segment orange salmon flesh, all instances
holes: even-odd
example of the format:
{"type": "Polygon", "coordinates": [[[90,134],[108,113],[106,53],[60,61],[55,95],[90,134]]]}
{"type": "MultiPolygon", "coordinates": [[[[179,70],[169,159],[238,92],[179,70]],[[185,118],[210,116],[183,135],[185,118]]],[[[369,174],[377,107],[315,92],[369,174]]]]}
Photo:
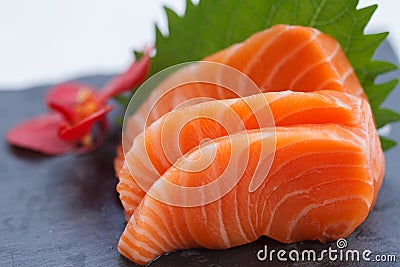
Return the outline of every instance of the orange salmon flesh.
{"type": "Polygon", "coordinates": [[[330,241],[349,236],[366,218],[374,205],[384,176],[385,160],[369,103],[354,71],[337,41],[316,29],[300,26],[277,25],[251,36],[246,40],[208,56],[203,60],[225,64],[246,74],[260,89],[260,93],[247,95],[244,87],[240,98],[225,90],[217,90],[215,86],[199,83],[187,84],[166,94],[168,79],[178,81],[204,74],[217,81],[219,74],[206,68],[182,68],[178,75],[166,78],[166,82],[157,86],[134,114],[126,119],[123,144],[118,148],[114,166],[119,181],[117,189],[128,222],[117,247],[121,254],[138,264],[145,265],[167,252],[190,248],[224,249],[252,242],[265,235],[284,243],[308,240],[330,241]],[[185,101],[200,97],[207,97],[214,100],[182,106],[185,101]],[[202,165],[201,157],[213,159],[208,165],[202,165]],[[152,105],[164,94],[162,102],[152,105]],[[254,189],[254,177],[260,177],[254,189]]]}

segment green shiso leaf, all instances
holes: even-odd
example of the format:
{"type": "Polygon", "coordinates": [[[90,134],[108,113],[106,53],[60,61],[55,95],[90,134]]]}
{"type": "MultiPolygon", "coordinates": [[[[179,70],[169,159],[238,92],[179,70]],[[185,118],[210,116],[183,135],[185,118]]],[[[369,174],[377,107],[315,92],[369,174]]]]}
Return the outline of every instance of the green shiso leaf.
{"type": "Polygon", "coordinates": [[[384,108],[378,108],[373,110],[375,118],[376,126],[378,128],[380,128],[384,126],[389,123],[393,122],[398,121],[400,120],[400,114],[392,110],[384,108]]]}
{"type": "Polygon", "coordinates": [[[382,147],[382,148],[384,151],[388,150],[392,148],[397,145],[396,141],[393,140],[385,137],[380,136],[380,140],[382,147]]]}

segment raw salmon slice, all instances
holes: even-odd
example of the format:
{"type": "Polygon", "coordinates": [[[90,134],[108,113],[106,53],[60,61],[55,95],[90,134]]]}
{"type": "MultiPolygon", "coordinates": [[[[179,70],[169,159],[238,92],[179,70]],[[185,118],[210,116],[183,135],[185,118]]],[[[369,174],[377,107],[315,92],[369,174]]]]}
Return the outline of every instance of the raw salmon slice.
{"type": "MultiPolygon", "coordinates": [[[[204,61],[222,63],[242,72],[255,82],[262,92],[291,90],[296,91],[337,90],[360,96],[366,96],[351,65],[348,61],[339,43],[333,38],[313,28],[301,26],[276,25],[270,28],[252,35],[242,43],[235,44],[208,57],[204,58],[204,61]]],[[[127,122],[126,129],[126,136],[129,146],[136,135],[143,131],[146,126],[146,118],[151,123],[187,100],[199,97],[207,97],[215,99],[224,99],[250,95],[255,93],[248,90],[247,86],[239,86],[235,96],[228,90],[217,90],[194,84],[185,85],[178,89],[170,91],[167,95],[162,96],[171,89],[171,85],[178,82],[195,81],[200,78],[213,82],[241,83],[241,81],[232,80],[230,72],[216,70],[214,65],[191,65],[182,69],[169,77],[153,90],[148,98],[132,116],[127,122]],[[162,97],[162,103],[156,103],[162,97]]]]}
{"type": "MultiPolygon", "coordinates": [[[[139,264],[147,264],[164,253],[181,249],[199,247],[214,249],[222,249],[249,243],[264,235],[286,243],[304,240],[317,240],[324,241],[347,237],[359,225],[364,221],[372,207],[383,176],[384,163],[383,156],[373,123],[366,120],[361,127],[352,127],[334,124],[306,125],[258,129],[221,137],[203,145],[203,150],[215,149],[216,157],[210,166],[199,172],[182,172],[181,168],[188,163],[181,158],[154,183],[134,212],[121,237],[118,247],[121,254],[139,264]],[[217,200],[206,205],[188,207],[165,204],[178,198],[183,203],[194,201],[200,202],[215,191],[206,190],[204,185],[211,184],[221,176],[228,165],[233,166],[238,170],[229,172],[228,177],[238,181],[230,191],[217,200]],[[249,192],[249,187],[258,165],[261,154],[276,137],[275,157],[270,171],[256,191],[249,192]],[[242,175],[235,177],[236,173],[241,173],[240,166],[245,164],[245,169],[242,175]]],[[[190,151],[185,157],[197,157],[201,146],[190,151]]]]}
{"type": "Polygon", "coordinates": [[[356,127],[363,118],[370,116],[368,103],[364,99],[336,91],[325,90],[307,93],[287,91],[281,92],[270,92],[242,98],[217,101],[211,101],[191,106],[177,109],[163,116],[151,125],[143,132],[136,137],[132,147],[127,154],[126,163],[118,174],[120,180],[117,186],[121,201],[128,217],[132,214],[154,182],[183,155],[206,139],[213,139],[247,129],[247,130],[278,126],[287,126],[301,124],[317,124],[332,123],[356,127]]]}

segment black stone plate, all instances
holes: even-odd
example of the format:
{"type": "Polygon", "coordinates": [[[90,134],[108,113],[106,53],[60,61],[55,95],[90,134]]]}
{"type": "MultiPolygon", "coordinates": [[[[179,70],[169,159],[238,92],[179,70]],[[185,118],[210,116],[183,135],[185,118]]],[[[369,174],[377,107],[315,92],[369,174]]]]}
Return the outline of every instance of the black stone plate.
{"type": "MultiPolygon", "coordinates": [[[[50,157],[10,146],[6,142],[4,138],[6,131],[16,123],[44,112],[43,97],[49,86],[44,86],[22,91],[10,91],[0,92],[0,255],[0,266],[135,266],[119,254],[117,248],[117,243],[125,225],[123,213],[115,188],[117,180],[114,176],[112,163],[120,136],[119,128],[115,127],[108,135],[104,145],[96,151],[85,155],[69,155],[57,157],[50,157]]],[[[346,249],[357,249],[361,252],[367,249],[372,251],[371,259],[378,254],[394,254],[400,263],[400,146],[386,153],[387,168],[384,182],[375,207],[366,220],[347,240],[348,244],[346,249]]],[[[221,251],[214,251],[198,249],[180,251],[164,256],[153,262],[151,266],[337,266],[377,266],[378,262],[332,261],[325,255],[324,260],[316,262],[306,261],[295,261],[279,262],[275,254],[273,261],[258,261],[256,253],[267,244],[269,250],[283,249],[288,253],[294,249],[298,250],[313,249],[318,253],[325,249],[337,249],[335,243],[302,242],[288,245],[279,243],[265,236],[253,243],[221,251]]],[[[377,52],[376,57],[394,62],[396,58],[388,43],[384,43],[377,52]]],[[[384,104],[399,111],[400,91],[397,87],[384,104]]],[[[79,80],[98,86],[104,84],[109,77],[97,76],[79,80]]],[[[393,125],[391,137],[400,140],[400,123],[393,125]]],[[[400,76],[397,71],[380,78],[384,80],[400,76]]],[[[384,263],[386,267],[396,263],[384,263]]],[[[119,111],[114,111],[113,115],[117,116],[119,111]]]]}

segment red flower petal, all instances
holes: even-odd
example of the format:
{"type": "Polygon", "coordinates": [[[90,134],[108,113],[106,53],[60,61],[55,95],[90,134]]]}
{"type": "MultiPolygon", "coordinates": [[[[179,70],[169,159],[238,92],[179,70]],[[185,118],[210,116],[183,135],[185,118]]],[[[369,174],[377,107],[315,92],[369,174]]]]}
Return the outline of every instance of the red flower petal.
{"type": "Polygon", "coordinates": [[[77,97],[77,93],[83,88],[84,88],[94,93],[97,89],[88,84],[79,82],[69,82],[67,83],[63,83],[55,86],[50,89],[46,96],[46,103],[54,102],[55,103],[59,103],[65,105],[71,106],[75,105],[77,97]]]}
{"type": "Polygon", "coordinates": [[[50,114],[44,114],[24,122],[16,126],[9,131],[6,136],[7,141],[11,144],[17,146],[51,155],[63,154],[72,150],[76,144],[75,142],[68,142],[61,140],[58,136],[58,130],[62,123],[64,122],[62,117],[59,114],[54,113],[50,114]]]}
{"type": "Polygon", "coordinates": [[[107,106],[103,107],[81,121],[77,124],[71,126],[64,124],[59,128],[59,132],[58,133],[60,138],[67,141],[74,140],[79,140],[89,133],[90,133],[94,124],[95,123],[103,120],[108,112],[112,110],[112,106],[107,106]]]}
{"type": "Polygon", "coordinates": [[[94,142],[94,143],[89,146],[83,146],[75,148],[74,152],[75,151],[77,153],[84,153],[95,149],[101,145],[103,141],[105,134],[107,131],[108,127],[108,123],[105,117],[103,119],[99,121],[99,131],[95,141],[94,142]]]}
{"type": "Polygon", "coordinates": [[[79,114],[73,108],[69,107],[66,105],[61,104],[57,102],[52,102],[48,103],[48,105],[51,109],[58,112],[63,115],[64,119],[68,122],[72,124],[74,124],[78,122],[79,120],[79,114]]]}
{"type": "Polygon", "coordinates": [[[103,103],[107,102],[110,98],[114,96],[130,90],[144,81],[147,76],[149,68],[150,58],[150,54],[151,50],[149,49],[144,52],[143,57],[138,61],[133,62],[131,65],[124,73],[117,76],[107,83],[100,91],[98,95],[99,102],[103,103]]]}
{"type": "Polygon", "coordinates": [[[54,86],[46,95],[46,104],[52,109],[63,114],[66,120],[72,124],[77,123],[80,116],[76,109],[78,103],[80,91],[84,90],[90,94],[95,94],[96,89],[88,84],[76,82],[70,82],[54,86]]]}

